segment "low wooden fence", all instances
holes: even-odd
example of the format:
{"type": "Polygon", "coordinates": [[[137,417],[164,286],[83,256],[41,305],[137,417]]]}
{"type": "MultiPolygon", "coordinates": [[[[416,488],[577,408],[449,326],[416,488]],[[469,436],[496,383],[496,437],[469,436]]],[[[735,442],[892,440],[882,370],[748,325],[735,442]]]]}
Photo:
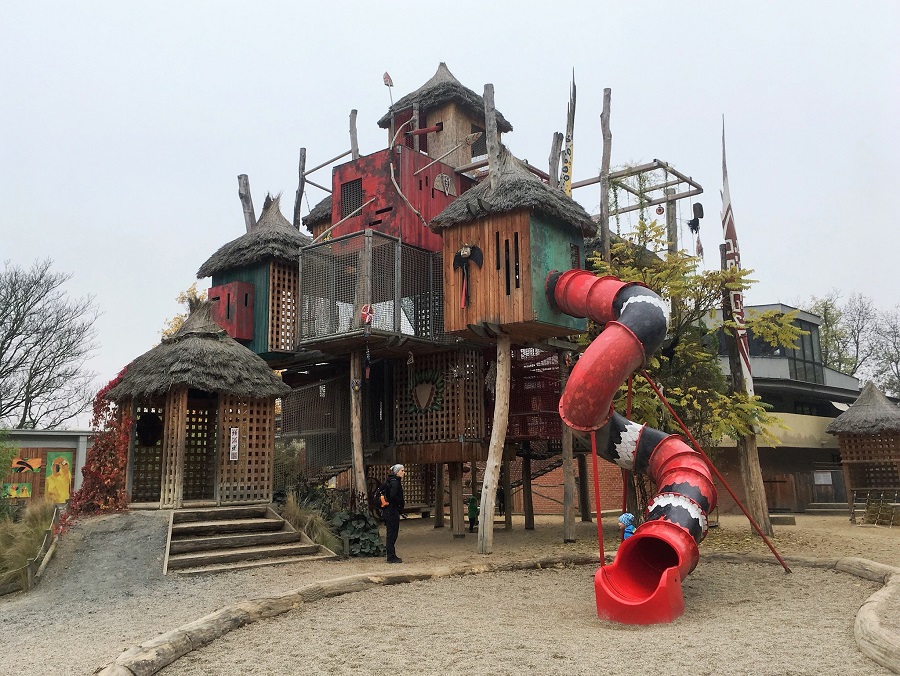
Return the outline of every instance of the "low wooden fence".
{"type": "Polygon", "coordinates": [[[55,549],[57,538],[55,532],[60,520],[60,507],[57,506],[54,511],[50,526],[44,533],[43,541],[35,557],[28,560],[25,566],[13,572],[17,574],[18,580],[0,587],[0,596],[18,591],[27,591],[34,587],[41,576],[55,549]]]}

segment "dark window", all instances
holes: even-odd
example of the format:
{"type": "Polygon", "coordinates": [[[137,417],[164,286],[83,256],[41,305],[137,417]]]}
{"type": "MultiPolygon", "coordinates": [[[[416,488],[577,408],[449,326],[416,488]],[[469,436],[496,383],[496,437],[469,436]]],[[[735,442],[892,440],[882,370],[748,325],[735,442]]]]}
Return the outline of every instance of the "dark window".
{"type": "Polygon", "coordinates": [[[486,136],[484,129],[475,125],[471,125],[471,133],[481,132],[482,136],[471,146],[471,152],[472,158],[479,157],[487,154],[486,136]]]}
{"type": "Polygon", "coordinates": [[[808,333],[798,340],[796,349],[787,349],[791,378],[807,382],[824,384],[824,371],[821,359],[820,340],[817,325],[798,319],[795,324],[808,333]]]}
{"type": "Polygon", "coordinates": [[[362,178],[346,182],[341,185],[341,218],[345,218],[362,206],[362,178]]]}

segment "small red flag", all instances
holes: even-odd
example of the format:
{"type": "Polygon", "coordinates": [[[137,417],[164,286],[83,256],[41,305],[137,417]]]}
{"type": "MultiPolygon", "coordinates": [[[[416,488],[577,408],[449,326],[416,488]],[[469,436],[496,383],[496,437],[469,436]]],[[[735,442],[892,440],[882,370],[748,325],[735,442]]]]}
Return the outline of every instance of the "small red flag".
{"type": "Polygon", "coordinates": [[[389,87],[393,87],[393,83],[391,78],[388,72],[386,71],[385,70],[383,77],[384,84],[389,87]]]}

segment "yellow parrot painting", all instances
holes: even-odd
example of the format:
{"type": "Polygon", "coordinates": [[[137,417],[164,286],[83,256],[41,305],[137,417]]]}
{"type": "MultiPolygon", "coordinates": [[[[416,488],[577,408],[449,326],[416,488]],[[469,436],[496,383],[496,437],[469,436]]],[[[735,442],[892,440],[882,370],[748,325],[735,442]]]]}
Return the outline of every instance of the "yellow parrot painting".
{"type": "Polygon", "coordinates": [[[72,476],[68,459],[61,455],[53,459],[45,481],[45,495],[48,500],[54,503],[64,503],[70,498],[70,489],[72,476]]]}

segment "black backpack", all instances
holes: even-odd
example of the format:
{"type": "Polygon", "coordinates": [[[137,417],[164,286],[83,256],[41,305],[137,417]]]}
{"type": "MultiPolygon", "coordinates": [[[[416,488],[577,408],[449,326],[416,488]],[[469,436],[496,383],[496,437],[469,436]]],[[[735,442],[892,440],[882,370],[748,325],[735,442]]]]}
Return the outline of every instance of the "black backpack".
{"type": "Polygon", "coordinates": [[[388,506],[389,503],[387,498],[388,484],[386,481],[376,489],[373,495],[373,501],[376,508],[380,510],[388,506]]]}

